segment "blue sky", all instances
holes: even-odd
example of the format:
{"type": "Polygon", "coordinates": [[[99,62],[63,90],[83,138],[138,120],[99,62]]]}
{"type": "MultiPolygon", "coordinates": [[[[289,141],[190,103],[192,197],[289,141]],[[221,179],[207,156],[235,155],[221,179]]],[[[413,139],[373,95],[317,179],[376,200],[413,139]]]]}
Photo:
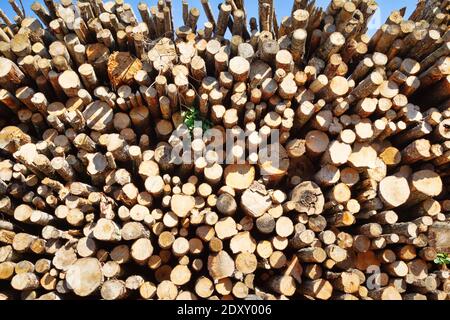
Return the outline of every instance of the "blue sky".
{"type": "MultiPolygon", "coordinates": [[[[381,24],[385,22],[386,18],[392,10],[398,9],[404,7],[408,7],[406,18],[412,12],[418,0],[378,0],[379,7],[379,11],[369,26],[369,33],[372,34],[381,24]]],[[[281,21],[281,17],[289,15],[291,10],[293,1],[291,0],[274,0],[278,20],[281,21]]],[[[182,22],[181,0],[172,0],[174,8],[173,12],[175,24],[179,26],[182,22]]],[[[245,0],[247,11],[249,17],[253,16],[257,17],[258,11],[257,5],[258,1],[256,0],[245,0]]],[[[201,15],[199,22],[199,26],[202,26],[206,19],[201,5],[200,0],[188,0],[190,7],[196,7],[200,9],[201,15]]],[[[0,0],[0,8],[12,19],[15,14],[6,0],[0,0]]],[[[28,14],[32,14],[30,7],[34,0],[22,0],[24,6],[28,14]]],[[[142,0],[128,0],[125,2],[132,4],[135,12],[139,19],[140,19],[139,13],[137,9],[137,4],[142,0]]],[[[221,0],[210,0],[210,2],[216,17],[218,13],[217,5],[223,1],[221,0]]],[[[316,5],[326,7],[331,0],[316,0],[316,5]]],[[[150,6],[156,5],[157,0],[144,1],[150,6]]],[[[39,0],[42,4],[43,0],[39,0]]]]}

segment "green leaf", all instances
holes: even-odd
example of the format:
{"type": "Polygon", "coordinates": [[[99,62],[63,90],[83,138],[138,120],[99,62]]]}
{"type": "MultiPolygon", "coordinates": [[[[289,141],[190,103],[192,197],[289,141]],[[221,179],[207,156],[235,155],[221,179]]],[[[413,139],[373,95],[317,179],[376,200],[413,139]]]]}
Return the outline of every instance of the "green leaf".
{"type": "Polygon", "coordinates": [[[182,112],[183,121],[192,134],[192,132],[195,127],[195,122],[201,122],[201,126],[203,131],[210,129],[213,125],[208,119],[203,118],[200,114],[199,110],[194,107],[192,108],[182,112]]]}
{"type": "Polygon", "coordinates": [[[436,256],[435,260],[434,258],[434,263],[440,265],[445,265],[450,264],[450,258],[448,254],[446,253],[438,253],[436,256]]]}

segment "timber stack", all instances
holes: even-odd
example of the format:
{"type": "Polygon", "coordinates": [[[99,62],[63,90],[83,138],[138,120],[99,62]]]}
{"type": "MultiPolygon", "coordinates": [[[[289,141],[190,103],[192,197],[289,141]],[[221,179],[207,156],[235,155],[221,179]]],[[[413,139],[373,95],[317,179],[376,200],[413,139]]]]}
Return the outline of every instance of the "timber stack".
{"type": "Polygon", "coordinates": [[[29,16],[12,0],[8,0],[17,15],[11,18],[0,10],[0,161],[0,299],[229,299],[450,300],[450,272],[433,260],[450,252],[450,63],[449,0],[420,0],[409,17],[405,8],[393,12],[371,38],[368,34],[369,21],[379,6],[372,0],[332,0],[326,9],[318,8],[311,0],[294,0],[290,16],[278,16],[273,0],[258,0],[258,17],[250,17],[242,0],[224,0],[217,9],[207,0],[201,0],[201,8],[192,7],[187,1],[159,0],[154,7],[140,2],[136,10],[122,0],[47,1],[33,3],[29,16]],[[221,152],[229,133],[246,136],[245,142],[221,152]],[[174,10],[182,10],[183,23],[175,23],[174,10]],[[184,139],[193,137],[188,150],[182,149],[184,139]],[[207,21],[201,25],[200,14],[204,13],[207,21]]]}

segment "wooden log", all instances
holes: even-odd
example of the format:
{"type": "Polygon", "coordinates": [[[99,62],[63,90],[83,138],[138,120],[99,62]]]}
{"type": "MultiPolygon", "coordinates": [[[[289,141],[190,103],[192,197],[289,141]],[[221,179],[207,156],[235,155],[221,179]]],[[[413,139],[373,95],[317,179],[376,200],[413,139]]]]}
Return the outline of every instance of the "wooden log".
{"type": "Polygon", "coordinates": [[[124,282],[120,280],[107,280],[102,284],[101,293],[102,298],[106,300],[116,300],[123,299],[127,294],[127,289],[124,282]]]}
{"type": "Polygon", "coordinates": [[[303,182],[296,187],[291,193],[290,197],[290,201],[294,202],[296,211],[301,212],[307,213],[309,215],[319,214],[322,213],[324,204],[324,198],[322,193],[319,187],[313,182],[303,182]]]}
{"type": "Polygon", "coordinates": [[[404,177],[388,176],[381,181],[379,185],[379,193],[381,199],[388,208],[392,208],[397,207],[405,203],[408,199],[410,195],[410,189],[407,181],[404,177]]]}
{"type": "Polygon", "coordinates": [[[369,297],[370,297],[375,300],[402,300],[402,297],[398,291],[398,290],[393,287],[389,286],[373,290],[368,293],[369,297]]]}
{"type": "Polygon", "coordinates": [[[99,261],[95,258],[83,258],[77,260],[74,264],[69,267],[66,274],[66,279],[67,283],[76,295],[84,297],[89,295],[95,291],[99,288],[103,281],[103,276],[100,265],[99,261]]]}
{"type": "Polygon", "coordinates": [[[280,277],[275,277],[270,279],[268,286],[277,293],[282,294],[286,296],[291,296],[295,293],[296,289],[296,285],[294,280],[295,279],[290,276],[278,276],[280,277]]]}
{"type": "Polygon", "coordinates": [[[0,78],[3,80],[0,80],[0,84],[2,87],[10,92],[13,92],[20,87],[20,85],[25,83],[25,75],[14,62],[8,59],[1,57],[0,62],[1,67],[0,70],[0,78]]]}
{"type": "Polygon", "coordinates": [[[132,258],[133,258],[135,262],[142,265],[145,264],[152,254],[153,252],[153,247],[149,239],[143,238],[139,238],[141,239],[136,240],[131,247],[130,253],[132,258]]]}
{"type": "Polygon", "coordinates": [[[345,39],[343,35],[339,32],[335,32],[330,35],[326,41],[320,48],[318,52],[319,59],[320,58],[324,60],[327,61],[331,55],[337,53],[345,43],[345,39]]]}
{"type": "Polygon", "coordinates": [[[224,3],[219,6],[219,14],[216,25],[215,32],[216,36],[221,37],[223,37],[225,33],[228,26],[228,23],[232,8],[231,5],[229,5],[225,3],[224,3]]]}
{"type": "Polygon", "coordinates": [[[213,279],[218,280],[228,277],[232,275],[235,269],[235,265],[233,260],[226,251],[221,251],[216,254],[208,256],[208,270],[210,274],[213,279]]]}
{"type": "Polygon", "coordinates": [[[322,279],[316,279],[318,280],[313,280],[305,281],[303,285],[302,291],[305,295],[318,299],[323,300],[327,300],[331,297],[333,290],[331,283],[326,280],[322,279]]]}

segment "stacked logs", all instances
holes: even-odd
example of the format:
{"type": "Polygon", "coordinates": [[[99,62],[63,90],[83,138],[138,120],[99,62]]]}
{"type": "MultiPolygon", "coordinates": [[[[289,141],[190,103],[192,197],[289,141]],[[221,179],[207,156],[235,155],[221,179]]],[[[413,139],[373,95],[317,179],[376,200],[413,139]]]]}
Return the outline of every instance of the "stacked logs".
{"type": "Polygon", "coordinates": [[[25,16],[14,0],[9,1],[17,15],[12,21],[0,10],[3,23],[0,29],[0,149],[0,299],[68,299],[76,297],[111,299],[362,299],[449,300],[450,274],[432,262],[437,254],[450,251],[450,110],[449,1],[421,0],[410,17],[405,17],[405,8],[393,12],[372,38],[367,35],[369,20],[378,8],[373,0],[332,0],[326,9],[316,8],[313,1],[295,0],[289,17],[280,18],[272,0],[259,0],[259,18],[248,17],[243,0],[227,0],[219,5],[216,17],[208,0],[200,1],[208,22],[199,26],[200,9],[190,7],[186,0],[177,8],[172,0],[160,0],[150,9],[144,2],[138,5],[141,23],[130,5],[121,0],[107,2],[88,0],[35,3],[30,7],[39,19],[25,16]],[[246,141],[226,151],[227,163],[219,150],[228,133],[246,135],[246,141]],[[190,135],[194,138],[179,162],[173,160],[173,155],[190,135]],[[187,114],[195,114],[204,126],[189,128],[187,114]],[[173,10],[183,11],[183,27],[173,24],[173,10]],[[209,126],[215,131],[214,137],[203,134],[209,126]]]}

